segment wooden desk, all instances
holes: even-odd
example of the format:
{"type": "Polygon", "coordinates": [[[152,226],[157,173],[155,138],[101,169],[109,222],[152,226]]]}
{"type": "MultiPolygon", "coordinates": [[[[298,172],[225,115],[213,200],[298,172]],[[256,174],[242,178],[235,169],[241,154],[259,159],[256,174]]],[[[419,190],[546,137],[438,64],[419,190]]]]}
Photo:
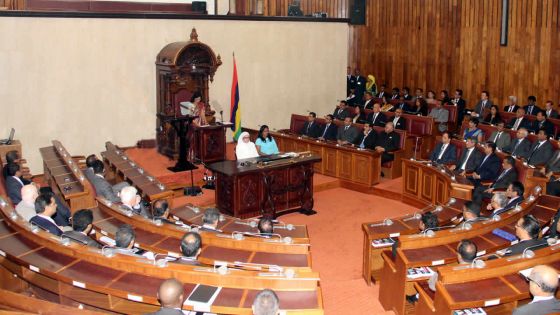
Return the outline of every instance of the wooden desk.
{"type": "Polygon", "coordinates": [[[7,153],[14,150],[18,152],[19,157],[23,157],[22,152],[22,148],[21,144],[19,140],[13,140],[11,144],[7,145],[0,145],[0,161],[6,162],[5,159],[6,153],[7,153]]]}
{"type": "Polygon", "coordinates": [[[173,191],[169,190],[153,176],[139,166],[126,155],[126,153],[120,150],[110,142],[106,142],[106,147],[107,151],[101,153],[104,161],[110,168],[109,171],[114,174],[116,181],[126,181],[138,189],[140,195],[147,198],[148,201],[152,202],[159,199],[167,199],[171,207],[172,203],[173,191]]]}
{"type": "Polygon", "coordinates": [[[273,133],[274,137],[281,152],[295,152],[310,151],[322,158],[320,163],[316,163],[314,168],[317,173],[338,178],[342,181],[348,184],[361,186],[363,190],[368,190],[378,183],[380,179],[381,165],[381,158],[379,152],[368,150],[362,150],[354,147],[337,145],[336,142],[322,142],[315,139],[289,134],[280,133],[273,133]]]}
{"type": "MultiPolygon", "coordinates": [[[[321,157],[311,154],[304,154],[297,157],[262,163],[265,157],[234,161],[222,161],[208,165],[208,169],[212,170],[216,175],[216,204],[220,211],[241,218],[245,218],[257,216],[268,213],[276,217],[284,212],[293,210],[312,211],[314,202],[313,197],[313,164],[321,161],[321,157]]],[[[270,159],[277,156],[269,156],[270,159]]]]}
{"type": "Polygon", "coordinates": [[[472,199],[472,192],[473,186],[471,182],[464,177],[457,175],[455,176],[450,172],[429,164],[431,163],[402,159],[403,169],[403,187],[402,196],[403,202],[414,204],[420,203],[429,204],[442,204],[448,201],[450,197],[467,200],[472,199]]]}
{"type": "Polygon", "coordinates": [[[195,159],[204,163],[210,163],[225,160],[226,152],[226,128],[232,127],[232,123],[227,123],[223,124],[217,124],[202,126],[191,125],[193,132],[193,143],[191,143],[193,150],[195,159]]]}
{"type": "Polygon", "coordinates": [[[69,206],[70,210],[73,212],[80,209],[95,207],[94,191],[92,186],[82,173],[77,164],[59,141],[53,140],[53,146],[41,148],[40,151],[43,161],[44,171],[44,179],[47,181],[54,192],[62,196],[69,206]]]}

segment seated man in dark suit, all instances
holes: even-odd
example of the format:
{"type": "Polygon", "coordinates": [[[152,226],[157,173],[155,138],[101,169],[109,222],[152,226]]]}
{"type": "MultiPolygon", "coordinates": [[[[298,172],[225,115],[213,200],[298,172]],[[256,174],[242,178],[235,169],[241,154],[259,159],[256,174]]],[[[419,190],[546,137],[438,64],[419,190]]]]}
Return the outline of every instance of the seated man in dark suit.
{"type": "Polygon", "coordinates": [[[519,240],[519,242],[501,251],[504,256],[508,256],[521,254],[527,249],[531,249],[533,250],[548,246],[546,240],[538,239],[540,231],[540,227],[539,222],[534,216],[529,214],[530,215],[526,215],[519,219],[515,227],[515,233],[519,240]]]}
{"type": "Polygon", "coordinates": [[[536,120],[532,122],[531,129],[532,133],[537,133],[542,129],[546,130],[545,131],[547,136],[550,137],[554,136],[554,125],[547,119],[545,114],[543,111],[539,111],[536,115],[536,120]]]}
{"type": "Polygon", "coordinates": [[[509,129],[516,130],[516,132],[520,128],[530,129],[531,128],[531,124],[529,120],[528,119],[524,117],[526,111],[522,108],[518,108],[516,112],[516,117],[512,118],[506,127],[509,129]]]}
{"type": "Polygon", "coordinates": [[[432,152],[430,158],[431,161],[437,164],[447,164],[456,163],[456,150],[455,146],[451,142],[451,138],[449,132],[446,131],[442,133],[442,142],[438,143],[432,152]]]}
{"type": "Polygon", "coordinates": [[[161,304],[161,309],[147,315],[184,315],[182,308],[184,301],[185,301],[183,284],[175,278],[171,278],[166,280],[162,282],[158,290],[157,295],[158,299],[161,304]]]}
{"type": "Polygon", "coordinates": [[[549,161],[553,154],[553,149],[552,144],[548,141],[548,137],[545,130],[543,128],[537,132],[537,140],[535,141],[530,149],[528,158],[527,159],[527,164],[535,166],[543,166],[549,161]]]}
{"type": "Polygon", "coordinates": [[[120,195],[121,203],[122,201],[121,209],[131,211],[135,214],[141,215],[146,218],[150,217],[149,211],[144,204],[141,198],[137,193],[137,189],[132,186],[127,186],[122,189],[120,195]]]}
{"type": "Polygon", "coordinates": [[[10,151],[8,151],[5,156],[5,161],[6,163],[3,168],[3,175],[5,179],[8,177],[8,166],[11,164],[18,164],[19,166],[19,161],[20,159],[18,151],[14,150],[10,151]]]}
{"type": "Polygon", "coordinates": [[[468,201],[464,203],[463,208],[463,222],[466,223],[475,223],[484,219],[484,218],[480,217],[480,206],[475,203],[471,201],[468,201]]]}
{"type": "Polygon", "coordinates": [[[106,199],[112,202],[120,202],[121,200],[117,194],[113,189],[112,185],[104,178],[104,162],[97,160],[92,163],[92,168],[94,175],[90,180],[91,183],[94,187],[97,195],[106,199]]]}
{"type": "Polygon", "coordinates": [[[518,175],[516,170],[514,166],[515,162],[514,158],[510,156],[506,156],[502,161],[502,170],[501,172],[493,183],[487,186],[482,184],[474,188],[473,193],[473,201],[480,205],[483,199],[487,198],[490,199],[492,195],[495,190],[505,190],[512,183],[517,180],[518,175]]]}
{"type": "Polygon", "coordinates": [[[132,256],[136,256],[140,257],[147,253],[147,252],[141,249],[134,247],[135,241],[135,233],[132,226],[126,224],[122,224],[124,225],[119,226],[115,235],[115,248],[116,252],[125,255],[132,256]]]}
{"type": "Polygon", "coordinates": [[[381,164],[394,160],[394,156],[393,152],[400,149],[400,138],[399,134],[394,131],[393,124],[392,122],[387,122],[385,126],[385,130],[378,134],[375,149],[377,152],[381,153],[381,164]]]}
{"type": "Polygon", "coordinates": [[[374,102],[372,98],[373,98],[373,96],[371,92],[365,92],[364,97],[364,103],[362,107],[364,109],[373,109],[373,106],[374,102]]]}
{"type": "Polygon", "coordinates": [[[506,208],[510,209],[513,208],[519,204],[524,200],[524,186],[521,182],[517,181],[515,181],[510,184],[506,190],[506,195],[508,198],[508,202],[506,206],[506,208]]]}
{"type": "Polygon", "coordinates": [[[58,236],[62,235],[63,231],[54,221],[51,217],[56,214],[56,203],[53,197],[48,196],[44,195],[41,195],[36,198],[35,203],[35,208],[37,215],[31,218],[29,222],[38,226],[54,235],[58,236]]]}
{"type": "Polygon", "coordinates": [[[163,199],[159,199],[154,202],[153,203],[152,208],[153,220],[161,220],[163,223],[174,224],[174,220],[170,217],[169,210],[169,205],[167,200],[163,199]]]}
{"type": "Polygon", "coordinates": [[[515,96],[509,96],[507,105],[505,106],[504,107],[503,111],[506,112],[508,112],[515,113],[519,107],[517,104],[517,97],[515,96]]]}
{"type": "Polygon", "coordinates": [[[535,96],[529,96],[528,99],[528,104],[523,107],[527,115],[535,115],[541,110],[536,104],[537,99],[536,98],[535,96]]]}
{"type": "Polygon", "coordinates": [[[200,229],[201,231],[214,232],[220,232],[222,231],[217,228],[218,226],[220,214],[218,209],[214,208],[207,208],[204,214],[202,219],[203,223],[202,227],[200,229]]]}
{"type": "Polygon", "coordinates": [[[530,152],[531,146],[531,142],[527,139],[528,131],[524,128],[520,128],[516,134],[516,139],[512,141],[509,146],[505,147],[503,151],[511,154],[512,156],[522,158],[528,158],[530,152]]]}
{"type": "Polygon", "coordinates": [[[21,190],[23,186],[29,183],[22,178],[19,164],[12,163],[12,164],[7,165],[7,172],[8,176],[5,181],[6,189],[9,198],[10,198],[14,205],[17,205],[22,199],[21,194],[21,190]]]}
{"type": "Polygon", "coordinates": [[[555,108],[554,110],[554,103],[550,100],[546,102],[545,109],[542,111],[544,112],[547,119],[550,118],[557,119],[559,116],[558,112],[555,108]]]}
{"type": "Polygon", "coordinates": [[[201,252],[202,241],[200,235],[195,232],[188,232],[182,237],[180,246],[181,252],[183,256],[179,258],[174,262],[182,264],[193,265],[199,265],[197,258],[201,252]]]}
{"type": "Polygon", "coordinates": [[[370,113],[367,118],[367,122],[371,123],[374,126],[384,127],[386,122],[386,118],[384,114],[381,112],[381,108],[379,104],[375,103],[373,106],[373,112],[370,113]]]}
{"type": "Polygon", "coordinates": [[[476,148],[476,139],[468,138],[466,141],[466,147],[463,151],[460,158],[455,165],[448,166],[450,170],[455,171],[463,176],[467,173],[473,172],[477,169],[480,164],[482,159],[482,155],[476,148]]]}
{"type": "Polygon", "coordinates": [[[533,298],[532,302],[517,308],[513,311],[513,315],[538,315],[555,314],[560,313],[560,301],[555,296],[558,285],[558,272],[553,268],[543,265],[538,265],[533,268],[528,278],[527,279],[529,283],[529,290],[533,298]]]}
{"type": "Polygon", "coordinates": [[[324,140],[322,141],[331,140],[336,140],[337,134],[337,128],[336,124],[333,123],[333,115],[330,115],[330,114],[325,116],[325,121],[326,121],[325,125],[320,133],[319,140],[324,140]]]}
{"type": "Polygon", "coordinates": [[[398,108],[394,111],[395,113],[394,117],[392,120],[393,124],[395,129],[404,130],[406,130],[406,120],[403,116],[402,118],[403,110],[403,109],[398,108]]]}
{"type": "Polygon", "coordinates": [[[86,163],[86,168],[82,170],[86,178],[91,181],[95,174],[94,175],[93,168],[93,163],[98,160],[97,156],[94,154],[90,154],[92,155],[87,156],[85,161],[86,163]]]}
{"type": "MultiPolygon", "coordinates": [[[[472,265],[472,261],[473,262],[477,255],[477,247],[475,243],[468,239],[464,239],[459,242],[457,249],[457,255],[458,265],[468,266],[472,265]]],[[[437,272],[432,275],[428,281],[428,286],[432,291],[436,292],[436,285],[438,278],[438,274],[437,272]]]]}
{"type": "Polygon", "coordinates": [[[49,198],[54,198],[57,207],[55,216],[53,218],[55,222],[58,226],[64,227],[68,227],[70,230],[70,219],[72,215],[70,209],[66,205],[52,190],[51,186],[44,186],[39,189],[39,194],[47,196],[49,198]]]}
{"type": "Polygon", "coordinates": [[[339,127],[338,129],[337,136],[337,140],[338,144],[343,145],[350,144],[354,143],[354,142],[358,136],[358,130],[352,124],[352,120],[349,116],[344,119],[344,125],[339,127]]]}
{"type": "Polygon", "coordinates": [[[495,153],[496,148],[496,144],[492,142],[487,142],[484,146],[485,155],[482,159],[480,164],[469,179],[473,182],[475,186],[481,185],[481,182],[488,181],[493,181],[498,177],[501,161],[495,153]]]}
{"type": "Polygon", "coordinates": [[[371,123],[366,123],[365,125],[364,123],[363,131],[358,137],[354,143],[358,148],[365,149],[373,150],[375,147],[376,139],[377,135],[371,123]]]}
{"type": "Polygon", "coordinates": [[[545,166],[540,169],[541,174],[545,175],[549,180],[546,187],[547,194],[556,196],[560,195],[560,177],[556,174],[560,173],[560,150],[556,150],[551,159],[547,162],[545,166]]]}
{"type": "Polygon", "coordinates": [[[492,197],[490,202],[487,206],[487,210],[489,210],[493,212],[487,217],[491,218],[497,215],[500,215],[512,209],[513,208],[508,208],[508,197],[505,193],[501,192],[495,192],[492,197]]]}
{"type": "Polygon", "coordinates": [[[397,109],[401,109],[402,111],[407,112],[411,111],[411,109],[407,103],[405,98],[402,94],[400,97],[399,95],[399,102],[389,111],[393,112],[397,110],[397,109]]]}
{"type": "Polygon", "coordinates": [[[96,242],[96,241],[89,237],[89,233],[90,233],[93,227],[92,225],[93,221],[93,214],[91,210],[87,209],[83,209],[74,213],[72,217],[72,231],[67,231],[62,234],[63,237],[67,237],[72,240],[81,244],[91,246],[89,247],[101,248],[100,244],[96,242]]]}
{"type": "Polygon", "coordinates": [[[496,130],[492,132],[488,140],[489,141],[496,143],[496,145],[497,149],[502,150],[503,150],[510,145],[511,141],[511,138],[510,133],[504,130],[506,124],[502,121],[498,121],[496,124],[496,130]]]}
{"type": "Polygon", "coordinates": [[[310,112],[308,116],[308,120],[300,131],[300,134],[306,136],[313,138],[317,138],[320,134],[321,130],[320,126],[315,121],[316,117],[316,113],[312,112],[310,112]]]}
{"type": "Polygon", "coordinates": [[[348,109],[348,105],[347,102],[343,100],[344,101],[340,101],[339,105],[336,107],[332,115],[333,115],[334,119],[339,120],[343,120],[347,117],[351,117],[352,115],[348,109]]]}

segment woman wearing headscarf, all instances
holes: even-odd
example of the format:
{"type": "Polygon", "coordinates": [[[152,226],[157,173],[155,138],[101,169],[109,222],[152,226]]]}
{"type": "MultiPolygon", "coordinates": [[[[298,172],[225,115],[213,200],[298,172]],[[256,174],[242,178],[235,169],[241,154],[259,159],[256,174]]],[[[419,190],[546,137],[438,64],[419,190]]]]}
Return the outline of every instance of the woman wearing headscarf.
{"type": "Polygon", "coordinates": [[[242,132],[239,137],[237,145],[235,150],[236,152],[237,159],[243,159],[254,158],[259,156],[259,154],[254,143],[250,141],[250,137],[248,132],[242,132]]]}
{"type": "Polygon", "coordinates": [[[368,75],[366,85],[366,92],[369,92],[373,94],[371,95],[376,95],[377,93],[377,88],[375,78],[372,74],[368,75]]]}

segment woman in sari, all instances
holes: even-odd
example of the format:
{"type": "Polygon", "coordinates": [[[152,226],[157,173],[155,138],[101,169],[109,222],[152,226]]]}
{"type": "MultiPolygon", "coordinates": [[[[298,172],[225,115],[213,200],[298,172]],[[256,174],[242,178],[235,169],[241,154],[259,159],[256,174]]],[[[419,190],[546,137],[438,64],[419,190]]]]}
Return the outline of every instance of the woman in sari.
{"type": "Polygon", "coordinates": [[[480,121],[476,118],[471,118],[468,124],[468,128],[465,129],[463,135],[463,140],[466,140],[470,138],[476,138],[479,143],[482,142],[483,135],[483,131],[477,127],[480,121]]]}

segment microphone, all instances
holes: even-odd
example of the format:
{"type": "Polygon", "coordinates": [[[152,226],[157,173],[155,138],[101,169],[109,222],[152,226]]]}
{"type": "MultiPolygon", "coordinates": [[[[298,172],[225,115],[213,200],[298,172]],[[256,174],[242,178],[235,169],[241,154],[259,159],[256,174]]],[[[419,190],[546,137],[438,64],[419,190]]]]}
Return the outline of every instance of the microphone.
{"type": "Polygon", "coordinates": [[[193,211],[196,214],[200,213],[200,209],[198,207],[194,207],[191,205],[187,205],[186,207],[193,211]]]}
{"type": "Polygon", "coordinates": [[[276,265],[266,264],[251,263],[245,262],[236,261],[232,263],[234,267],[241,267],[254,270],[262,271],[263,269],[267,269],[268,271],[277,272],[283,272],[284,268],[280,266],[276,265]]]}
{"type": "Polygon", "coordinates": [[[293,224],[282,224],[284,225],[276,226],[273,228],[280,229],[285,229],[289,231],[295,230],[295,228],[293,224]]]}
{"type": "Polygon", "coordinates": [[[158,267],[163,268],[167,267],[168,266],[168,262],[166,258],[160,259],[158,261],[157,257],[159,256],[162,256],[167,257],[167,255],[165,254],[161,254],[161,253],[159,254],[155,254],[153,258],[153,264],[158,267]]]}
{"type": "MultiPolygon", "coordinates": [[[[545,244],[539,244],[531,246],[530,246],[524,249],[521,255],[520,255],[513,257],[507,259],[507,261],[513,261],[519,259],[531,259],[535,257],[535,252],[532,250],[530,249],[534,248],[541,247],[545,244]]],[[[506,251],[506,255],[508,252],[509,251],[506,251]]]]}
{"type": "Polygon", "coordinates": [[[451,232],[462,231],[466,230],[470,230],[472,229],[472,225],[471,224],[467,222],[463,222],[457,227],[451,230],[451,232]]]}
{"type": "Polygon", "coordinates": [[[256,221],[252,220],[248,221],[235,221],[235,224],[246,225],[247,225],[253,228],[256,228],[258,224],[256,221]]]}
{"type": "Polygon", "coordinates": [[[501,220],[501,219],[500,215],[496,214],[489,218],[484,222],[481,224],[488,224],[493,222],[497,222],[501,220]]]}
{"type": "Polygon", "coordinates": [[[483,255],[474,259],[471,264],[471,268],[481,269],[486,267],[486,264],[484,260],[482,260],[483,255]]]}
{"type": "Polygon", "coordinates": [[[456,201],[456,199],[454,198],[450,198],[447,204],[445,205],[449,206],[455,203],[456,201]]]}
{"type": "Polygon", "coordinates": [[[435,213],[441,212],[443,209],[444,208],[440,205],[436,206],[432,212],[435,213]]]}
{"type": "Polygon", "coordinates": [[[101,250],[101,254],[105,257],[110,258],[115,256],[115,249],[113,248],[109,245],[104,245],[101,250]]]}
{"type": "Polygon", "coordinates": [[[163,224],[161,219],[155,217],[153,218],[152,219],[152,223],[157,226],[162,226],[163,224]]]}
{"type": "Polygon", "coordinates": [[[370,224],[370,227],[383,226],[390,226],[394,223],[393,222],[391,219],[387,218],[385,219],[384,219],[382,223],[372,224],[370,224]]]}
{"type": "Polygon", "coordinates": [[[417,212],[415,213],[410,217],[404,219],[401,221],[408,221],[416,219],[417,220],[421,219],[421,217],[422,217],[420,213],[417,212]]]}

